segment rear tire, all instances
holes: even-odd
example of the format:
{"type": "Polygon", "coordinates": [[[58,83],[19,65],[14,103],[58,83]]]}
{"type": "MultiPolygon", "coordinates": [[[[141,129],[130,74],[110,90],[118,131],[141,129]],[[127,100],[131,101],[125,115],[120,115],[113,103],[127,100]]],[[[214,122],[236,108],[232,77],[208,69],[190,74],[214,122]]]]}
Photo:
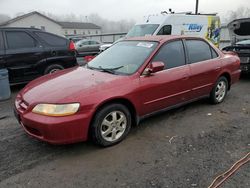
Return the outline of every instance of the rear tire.
{"type": "Polygon", "coordinates": [[[47,74],[51,74],[56,72],[60,70],[63,70],[64,68],[64,67],[58,64],[51,64],[53,65],[49,65],[48,68],[47,66],[44,72],[45,76],[47,74]]]}
{"type": "Polygon", "coordinates": [[[223,102],[227,94],[228,88],[228,81],[226,77],[223,76],[219,78],[216,83],[210,94],[210,100],[212,104],[218,104],[223,102]]]}
{"type": "Polygon", "coordinates": [[[127,107],[123,105],[118,103],[114,103],[106,106],[99,110],[95,116],[91,126],[91,136],[93,141],[98,145],[106,147],[114,145],[118,143],[124,139],[126,137],[130,130],[132,121],[131,120],[131,115],[127,107]]]}

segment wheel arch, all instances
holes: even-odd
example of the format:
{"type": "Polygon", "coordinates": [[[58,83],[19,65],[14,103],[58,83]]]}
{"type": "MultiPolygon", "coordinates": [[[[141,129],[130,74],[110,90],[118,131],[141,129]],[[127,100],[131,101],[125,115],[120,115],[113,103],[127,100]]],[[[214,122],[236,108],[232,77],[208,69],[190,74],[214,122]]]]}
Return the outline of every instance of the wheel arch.
{"type": "MultiPolygon", "coordinates": [[[[94,115],[92,117],[90,122],[90,126],[91,126],[97,113],[98,113],[98,111],[104,107],[111,104],[118,103],[123,105],[127,107],[131,115],[132,121],[132,125],[138,124],[138,121],[136,109],[132,102],[128,99],[126,98],[118,97],[116,98],[112,98],[104,101],[98,105],[95,109],[94,115]]],[[[89,131],[91,130],[90,128],[89,131]]]]}
{"type": "Polygon", "coordinates": [[[223,72],[222,75],[221,73],[219,77],[225,77],[227,79],[228,83],[228,90],[230,90],[231,86],[231,75],[227,72],[223,72]]]}

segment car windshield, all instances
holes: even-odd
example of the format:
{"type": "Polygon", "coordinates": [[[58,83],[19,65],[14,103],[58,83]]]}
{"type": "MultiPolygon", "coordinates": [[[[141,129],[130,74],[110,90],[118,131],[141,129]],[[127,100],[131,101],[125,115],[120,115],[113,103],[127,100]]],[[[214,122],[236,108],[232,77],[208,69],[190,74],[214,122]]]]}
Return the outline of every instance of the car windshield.
{"type": "Polygon", "coordinates": [[[136,25],[128,32],[126,36],[129,37],[136,37],[140,36],[153,35],[153,34],[155,31],[159,26],[159,24],[144,24],[140,25],[136,25]]]}
{"type": "Polygon", "coordinates": [[[87,64],[87,68],[94,69],[101,71],[110,72],[110,73],[127,75],[135,73],[138,69],[145,61],[153,51],[156,47],[158,44],[157,42],[139,41],[124,41],[117,43],[107,50],[100,54],[90,62],[87,64]]]}
{"type": "Polygon", "coordinates": [[[250,40],[242,40],[244,41],[237,42],[236,45],[250,45],[250,40]]]}

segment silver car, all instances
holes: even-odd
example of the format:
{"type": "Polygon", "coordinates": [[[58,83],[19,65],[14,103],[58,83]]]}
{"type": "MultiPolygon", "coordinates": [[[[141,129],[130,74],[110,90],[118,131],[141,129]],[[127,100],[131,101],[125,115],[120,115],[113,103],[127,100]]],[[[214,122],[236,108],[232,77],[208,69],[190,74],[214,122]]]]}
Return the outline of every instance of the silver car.
{"type": "Polygon", "coordinates": [[[100,50],[99,49],[102,44],[101,42],[93,40],[86,39],[82,39],[84,40],[81,40],[77,42],[76,41],[75,47],[76,45],[76,49],[78,53],[87,53],[92,54],[99,53],[100,50]]]}

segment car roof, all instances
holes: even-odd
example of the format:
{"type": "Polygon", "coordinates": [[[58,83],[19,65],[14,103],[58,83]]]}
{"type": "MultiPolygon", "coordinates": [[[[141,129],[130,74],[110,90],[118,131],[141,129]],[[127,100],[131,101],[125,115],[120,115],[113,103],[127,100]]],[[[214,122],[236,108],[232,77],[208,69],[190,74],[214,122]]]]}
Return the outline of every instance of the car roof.
{"type": "Polygon", "coordinates": [[[124,40],[131,41],[148,41],[163,42],[163,43],[170,40],[179,39],[199,39],[204,40],[204,39],[200,37],[196,37],[183,35],[158,35],[154,36],[150,36],[136,37],[128,38],[124,40]]]}

